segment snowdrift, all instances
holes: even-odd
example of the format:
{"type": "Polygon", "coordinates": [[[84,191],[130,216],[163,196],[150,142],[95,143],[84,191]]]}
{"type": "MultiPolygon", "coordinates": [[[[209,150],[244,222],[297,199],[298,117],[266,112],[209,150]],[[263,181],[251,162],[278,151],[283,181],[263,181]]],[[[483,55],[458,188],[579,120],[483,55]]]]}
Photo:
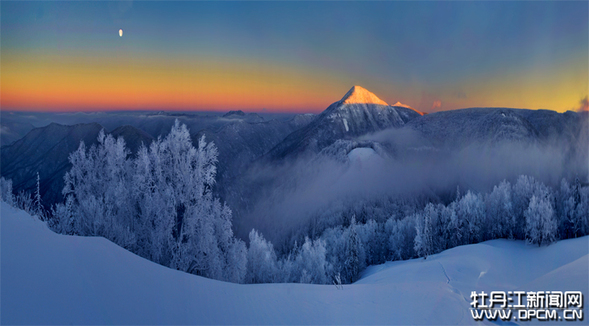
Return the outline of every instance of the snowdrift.
{"type": "Polygon", "coordinates": [[[424,259],[394,262],[368,268],[359,281],[340,290],[328,285],[276,284],[240,285],[211,280],[166,268],[139,257],[102,238],[68,236],[52,233],[44,223],[1,202],[1,324],[475,324],[469,310],[471,291],[518,290],[532,291],[575,290],[588,294],[589,237],[561,241],[548,247],[529,246],[520,241],[496,240],[478,244],[458,247],[424,259]]]}

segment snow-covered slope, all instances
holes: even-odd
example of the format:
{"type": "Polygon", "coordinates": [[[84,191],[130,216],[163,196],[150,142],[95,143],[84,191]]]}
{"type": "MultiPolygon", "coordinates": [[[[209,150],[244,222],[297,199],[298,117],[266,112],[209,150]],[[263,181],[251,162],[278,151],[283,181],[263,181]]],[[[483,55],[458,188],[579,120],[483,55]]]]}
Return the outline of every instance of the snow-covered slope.
{"type": "Polygon", "coordinates": [[[528,246],[521,242],[498,240],[456,248],[422,259],[389,263],[368,268],[361,280],[340,290],[328,285],[276,284],[241,285],[211,280],[169,269],[136,256],[102,238],[67,236],[52,233],[42,222],[1,202],[1,324],[475,324],[469,312],[470,291],[515,290],[579,290],[588,295],[588,237],[562,241],[548,247],[528,246]]]}

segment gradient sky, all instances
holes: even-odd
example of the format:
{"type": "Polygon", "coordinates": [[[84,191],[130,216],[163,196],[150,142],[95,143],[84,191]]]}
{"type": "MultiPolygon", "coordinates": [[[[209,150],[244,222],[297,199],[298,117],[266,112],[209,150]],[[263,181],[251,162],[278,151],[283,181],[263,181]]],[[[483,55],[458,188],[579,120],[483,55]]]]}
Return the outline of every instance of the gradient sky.
{"type": "Polygon", "coordinates": [[[223,110],[319,112],[342,97],[354,84],[365,87],[390,104],[400,101],[424,112],[479,106],[497,106],[565,111],[578,109],[587,98],[589,85],[589,5],[588,1],[486,2],[150,2],[69,1],[16,2],[1,1],[1,110],[71,111],[138,110],[223,110]],[[118,36],[119,29],[124,29],[123,37],[118,36]]]}

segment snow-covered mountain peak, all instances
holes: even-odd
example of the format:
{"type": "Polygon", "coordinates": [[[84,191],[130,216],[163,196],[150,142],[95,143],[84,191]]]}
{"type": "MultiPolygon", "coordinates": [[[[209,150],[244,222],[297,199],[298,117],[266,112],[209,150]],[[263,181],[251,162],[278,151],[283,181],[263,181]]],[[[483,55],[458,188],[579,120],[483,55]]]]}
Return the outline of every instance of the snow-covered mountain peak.
{"type": "Polygon", "coordinates": [[[344,104],[376,104],[381,105],[388,106],[388,104],[380,99],[374,94],[364,88],[360,86],[353,86],[344,96],[341,101],[344,104]]]}
{"type": "Polygon", "coordinates": [[[341,139],[350,139],[390,128],[400,128],[409,121],[423,114],[403,106],[390,106],[375,95],[361,86],[353,86],[341,100],[333,103],[310,123],[304,127],[292,133],[273,149],[269,155],[276,159],[282,159],[290,155],[297,155],[307,150],[319,152],[341,139]]]}

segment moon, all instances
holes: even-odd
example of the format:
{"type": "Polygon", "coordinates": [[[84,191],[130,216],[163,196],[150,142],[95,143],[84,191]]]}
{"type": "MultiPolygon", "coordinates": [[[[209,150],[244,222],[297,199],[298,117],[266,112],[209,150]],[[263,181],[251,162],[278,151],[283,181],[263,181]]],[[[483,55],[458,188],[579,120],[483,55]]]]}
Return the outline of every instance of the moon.
{"type": "Polygon", "coordinates": [[[122,37],[123,35],[123,30],[121,29],[119,29],[119,36],[122,37]]]}

